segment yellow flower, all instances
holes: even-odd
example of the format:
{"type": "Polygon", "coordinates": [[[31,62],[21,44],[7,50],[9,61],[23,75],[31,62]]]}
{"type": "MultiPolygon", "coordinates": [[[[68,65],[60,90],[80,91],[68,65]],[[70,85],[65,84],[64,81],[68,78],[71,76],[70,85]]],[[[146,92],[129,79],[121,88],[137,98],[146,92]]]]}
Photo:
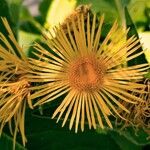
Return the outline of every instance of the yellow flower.
{"type": "Polygon", "coordinates": [[[148,65],[144,64],[128,67],[122,67],[123,63],[131,60],[142,54],[142,52],[135,54],[136,50],[140,47],[139,42],[134,36],[125,41],[124,39],[128,31],[122,32],[122,28],[119,28],[116,21],[103,41],[101,35],[103,28],[104,16],[101,17],[98,24],[96,15],[92,16],[87,13],[85,18],[84,14],[80,13],[74,18],[73,16],[71,23],[66,22],[67,28],[67,32],[61,26],[54,29],[56,37],[52,38],[48,38],[45,34],[45,46],[38,44],[34,45],[37,51],[35,55],[39,57],[39,60],[34,60],[34,63],[31,68],[34,69],[34,73],[31,77],[32,81],[44,83],[33,88],[34,92],[31,96],[31,99],[39,98],[38,99],[34,106],[40,105],[55,100],[64,94],[66,98],[62,98],[61,102],[51,118],[58,116],[57,122],[63,117],[63,127],[68,119],[70,121],[69,128],[72,129],[74,123],[75,125],[75,132],[78,131],[79,124],[81,125],[81,129],[83,132],[85,123],[87,120],[90,130],[93,126],[94,130],[98,126],[104,128],[106,123],[112,129],[112,124],[109,117],[111,116],[124,118],[121,116],[117,110],[118,107],[129,114],[129,109],[124,107],[121,103],[123,101],[130,103],[136,104],[137,101],[142,101],[141,99],[130,93],[133,91],[139,93],[144,86],[143,84],[135,83],[142,80],[143,76],[146,72],[148,65]],[[122,44],[117,49],[116,44],[122,40],[122,44]]]}
{"type": "Polygon", "coordinates": [[[23,144],[25,145],[26,140],[24,128],[24,123],[25,113],[26,103],[28,103],[30,108],[32,108],[32,106],[30,96],[30,92],[29,88],[30,86],[30,82],[28,81],[27,74],[29,70],[28,63],[28,61],[24,53],[23,54],[23,49],[19,46],[7,21],[5,18],[1,18],[8,34],[8,37],[5,37],[4,34],[0,33],[0,85],[0,135],[2,132],[4,127],[8,122],[10,130],[14,137],[14,147],[15,149],[15,144],[17,132],[20,131],[22,138],[23,144]]]}

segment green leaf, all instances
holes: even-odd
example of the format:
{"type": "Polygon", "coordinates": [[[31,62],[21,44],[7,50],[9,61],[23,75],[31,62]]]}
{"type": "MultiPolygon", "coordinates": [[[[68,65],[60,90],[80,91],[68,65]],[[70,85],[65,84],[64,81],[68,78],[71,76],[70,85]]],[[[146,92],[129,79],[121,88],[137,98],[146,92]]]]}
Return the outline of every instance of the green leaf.
{"type": "Polygon", "coordinates": [[[27,7],[26,6],[22,6],[22,8],[20,14],[20,20],[21,22],[24,21],[32,19],[32,17],[27,7]]]}
{"type": "Polygon", "coordinates": [[[47,15],[48,10],[52,2],[52,0],[45,0],[41,1],[39,8],[39,10],[44,21],[45,22],[47,15]]]}
{"type": "MultiPolygon", "coordinates": [[[[4,133],[3,133],[1,137],[0,138],[0,150],[12,150],[13,144],[13,138],[4,133]]],[[[23,146],[16,142],[16,148],[15,146],[16,150],[27,150],[27,149],[23,147],[23,146]]]]}
{"type": "Polygon", "coordinates": [[[121,150],[119,147],[111,137],[107,135],[101,134],[96,133],[94,130],[85,129],[86,131],[82,133],[80,130],[77,134],[73,131],[69,131],[69,128],[67,124],[65,127],[61,128],[61,123],[57,124],[56,125],[56,120],[51,120],[50,117],[31,116],[30,120],[27,121],[26,131],[28,140],[27,147],[29,149],[39,149],[40,146],[40,150],[63,150],[61,149],[70,150],[96,150],[101,149],[110,150],[121,150]]]}
{"type": "Polygon", "coordinates": [[[135,130],[133,128],[130,128],[126,129],[126,131],[122,132],[121,131],[121,135],[122,135],[133,143],[137,145],[143,145],[150,144],[150,140],[147,139],[149,135],[147,134],[149,133],[147,133],[141,129],[139,130],[135,133],[135,130]]]}
{"type": "Polygon", "coordinates": [[[6,1],[7,0],[0,0],[0,16],[3,17],[9,17],[6,19],[10,19],[10,16],[8,4],[6,1]]]}
{"type": "Polygon", "coordinates": [[[146,22],[146,18],[145,11],[146,8],[150,8],[150,1],[148,0],[131,0],[129,4],[128,5],[128,9],[132,17],[134,22],[139,23],[146,22]]]}
{"type": "Polygon", "coordinates": [[[150,71],[146,74],[145,75],[144,77],[150,79],[150,71]]]}
{"type": "Polygon", "coordinates": [[[146,19],[145,30],[148,31],[150,30],[150,3],[148,8],[147,6],[145,10],[146,19]]]}
{"type": "Polygon", "coordinates": [[[114,0],[91,0],[93,1],[89,0],[77,0],[77,5],[81,5],[85,4],[87,5],[91,5],[91,7],[92,11],[97,13],[104,14],[105,14],[105,20],[107,23],[111,23],[115,21],[118,16],[119,16],[118,13],[115,2],[114,0]]]}
{"type": "Polygon", "coordinates": [[[142,146],[138,146],[134,143],[133,143],[129,140],[123,136],[122,136],[116,132],[114,131],[112,131],[109,133],[111,136],[119,146],[121,149],[122,150],[141,150],[142,148],[142,146]]]}
{"type": "Polygon", "coordinates": [[[44,25],[45,28],[51,31],[54,26],[57,26],[63,22],[64,22],[64,21],[66,18],[67,17],[74,11],[76,4],[76,0],[66,0],[60,1],[54,0],[49,7],[47,12],[46,19],[44,25]]]}
{"type": "MultiPolygon", "coordinates": [[[[127,35],[127,38],[129,38],[134,35],[138,38],[136,39],[139,39],[139,37],[135,26],[132,20],[128,11],[127,7],[125,7],[125,11],[126,23],[127,28],[131,28],[130,29],[127,35]]],[[[144,54],[141,55],[129,61],[128,62],[128,66],[137,65],[138,64],[147,63],[147,61],[144,54]]],[[[144,50],[141,48],[143,47],[141,47],[133,54],[139,53],[144,50]]],[[[140,44],[139,42],[138,44],[140,44]]]]}
{"type": "MultiPolygon", "coordinates": [[[[0,17],[2,17],[6,17],[9,22],[11,26],[14,27],[14,25],[12,26],[12,21],[11,21],[9,9],[8,4],[6,1],[7,0],[0,0],[0,17]]],[[[3,24],[1,18],[0,19],[0,32],[4,33],[2,34],[7,34],[7,33],[3,24]]]]}
{"type": "Polygon", "coordinates": [[[10,14],[10,15],[12,22],[18,26],[19,24],[18,25],[21,10],[22,6],[22,0],[7,0],[9,8],[10,14]]]}
{"type": "Polygon", "coordinates": [[[118,0],[121,1],[121,2],[123,6],[127,6],[132,0],[118,0]]]}
{"type": "Polygon", "coordinates": [[[42,16],[39,16],[33,17],[26,6],[22,6],[22,8],[20,14],[20,19],[19,21],[20,25],[20,29],[25,32],[27,32],[31,34],[36,34],[40,35],[42,30],[43,30],[43,26],[42,26],[44,23],[41,17],[42,16]]]}
{"type": "Polygon", "coordinates": [[[24,48],[24,52],[28,57],[30,52],[29,52],[31,45],[32,47],[35,40],[36,42],[36,40],[41,38],[40,35],[27,32],[20,30],[19,29],[18,37],[18,41],[20,46],[24,48]]]}
{"type": "Polygon", "coordinates": [[[96,134],[95,134],[88,132],[85,135],[84,132],[81,136],[81,134],[70,133],[66,131],[61,132],[59,131],[57,131],[49,130],[45,132],[41,132],[36,135],[34,135],[30,138],[29,139],[31,143],[27,143],[29,144],[28,146],[32,149],[38,149],[38,147],[41,147],[41,150],[49,149],[54,150],[59,150],[63,149],[68,150],[95,150],[99,149],[112,150],[120,150],[118,146],[115,143],[113,139],[106,135],[96,134]]]}
{"type": "MultiPolygon", "coordinates": [[[[96,133],[104,134],[108,134],[112,136],[112,138],[113,136],[115,141],[115,137],[117,141],[118,139],[118,143],[116,140],[117,145],[119,143],[121,144],[130,143],[128,144],[134,147],[134,145],[136,145],[135,148],[137,145],[137,149],[141,147],[138,146],[144,146],[148,144],[150,144],[150,140],[148,139],[149,135],[148,133],[147,133],[142,129],[135,130],[133,127],[126,127],[126,128],[121,130],[120,128],[116,128],[114,124],[114,128],[113,129],[107,128],[106,127],[104,131],[102,131],[102,130],[98,128],[96,131],[98,132],[96,133]],[[121,141],[126,143],[120,143],[120,140],[123,140],[121,141]]],[[[113,122],[112,122],[113,124],[115,123],[113,122]]],[[[119,145],[122,146],[124,145],[119,145]]],[[[132,147],[131,149],[133,149],[132,147]]]]}

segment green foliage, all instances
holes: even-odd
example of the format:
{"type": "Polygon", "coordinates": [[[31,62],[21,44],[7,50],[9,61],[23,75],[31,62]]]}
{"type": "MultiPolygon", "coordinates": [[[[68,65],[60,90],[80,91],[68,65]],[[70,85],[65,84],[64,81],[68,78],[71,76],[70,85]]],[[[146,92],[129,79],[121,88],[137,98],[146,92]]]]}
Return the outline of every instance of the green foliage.
{"type": "Polygon", "coordinates": [[[150,144],[150,140],[148,138],[149,135],[142,129],[137,130],[133,129],[135,128],[129,127],[125,129],[121,131],[122,130],[114,130],[116,131],[115,135],[116,134],[120,135],[120,139],[122,137],[127,138],[125,139],[136,145],[141,146],[145,145],[150,144]]]}
{"type": "Polygon", "coordinates": [[[135,144],[130,140],[127,138],[114,131],[112,131],[111,130],[110,135],[120,147],[121,150],[142,150],[142,147],[135,144]]]}
{"type": "Polygon", "coordinates": [[[150,1],[148,0],[131,0],[129,4],[128,5],[129,10],[130,14],[132,14],[133,21],[140,25],[139,23],[143,23],[143,26],[145,21],[146,21],[146,17],[145,12],[146,8],[149,8],[150,6],[150,1]]]}
{"type": "Polygon", "coordinates": [[[11,19],[14,24],[16,24],[16,26],[18,26],[20,14],[22,7],[22,0],[7,0],[10,14],[11,19]]]}
{"type": "MultiPolygon", "coordinates": [[[[9,8],[7,3],[6,0],[0,0],[0,17],[6,17],[7,19],[10,23],[11,24],[12,24],[12,20],[11,20],[9,8]]],[[[1,32],[6,34],[6,31],[2,23],[1,18],[0,21],[0,28],[1,32]]]]}
{"type": "MultiPolygon", "coordinates": [[[[13,140],[12,138],[4,133],[3,133],[0,139],[0,150],[12,150],[13,140]]],[[[27,149],[23,147],[23,146],[18,143],[16,143],[16,150],[27,150],[27,149]]]]}
{"type": "MultiPolygon", "coordinates": [[[[136,38],[139,39],[139,37],[135,26],[132,20],[128,11],[127,7],[125,7],[125,12],[126,24],[127,28],[129,28],[130,29],[127,35],[127,38],[129,38],[134,35],[135,35],[136,38]]],[[[138,64],[147,63],[147,61],[144,54],[141,55],[129,61],[128,64],[130,66],[138,64]]],[[[139,52],[143,51],[142,47],[141,47],[134,53],[141,53],[139,52]]],[[[140,44],[140,43],[141,42],[137,43],[140,44]]]]}
{"type": "Polygon", "coordinates": [[[93,1],[89,0],[77,0],[78,4],[77,5],[85,4],[87,5],[91,5],[91,8],[93,11],[94,12],[102,14],[105,14],[105,20],[109,23],[115,22],[113,21],[117,19],[116,18],[120,17],[119,16],[117,12],[117,8],[115,4],[115,1],[113,0],[109,1],[111,0],[91,0],[93,1]]]}
{"type": "Polygon", "coordinates": [[[41,1],[41,3],[39,9],[39,10],[44,21],[45,21],[47,14],[48,10],[50,7],[52,0],[45,0],[41,1]]]}
{"type": "Polygon", "coordinates": [[[70,131],[69,132],[68,127],[60,128],[61,124],[56,124],[56,120],[51,120],[50,117],[43,116],[37,116],[31,115],[29,120],[27,122],[28,126],[27,127],[26,125],[28,138],[27,149],[38,149],[39,147],[43,150],[49,150],[47,149],[54,150],[59,150],[63,149],[68,150],[94,150],[103,149],[108,150],[112,149],[117,150],[121,150],[117,144],[115,142],[113,138],[108,135],[100,134],[96,133],[93,129],[91,131],[87,129],[88,132],[83,132],[79,131],[79,133],[75,135],[74,131],[70,131]]]}
{"type": "Polygon", "coordinates": [[[150,79],[150,71],[145,75],[145,79],[146,78],[150,79]]]}

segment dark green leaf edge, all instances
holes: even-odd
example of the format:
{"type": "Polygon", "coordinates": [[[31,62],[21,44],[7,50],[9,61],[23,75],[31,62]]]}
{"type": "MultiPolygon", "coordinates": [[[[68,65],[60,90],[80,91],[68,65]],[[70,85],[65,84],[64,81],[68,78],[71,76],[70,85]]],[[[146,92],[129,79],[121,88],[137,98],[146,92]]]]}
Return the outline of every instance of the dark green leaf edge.
{"type": "MultiPolygon", "coordinates": [[[[0,138],[0,150],[11,150],[13,147],[13,138],[9,136],[5,133],[2,133],[2,136],[0,138]]],[[[18,150],[27,150],[27,149],[17,142],[16,143],[15,149],[18,150]]]]}
{"type": "MultiPolygon", "coordinates": [[[[128,11],[128,9],[129,8],[125,7],[125,13],[126,23],[126,27],[130,29],[127,35],[127,39],[134,35],[135,35],[136,38],[139,39],[138,33],[134,24],[130,15],[128,11]]],[[[140,64],[147,63],[147,61],[145,57],[145,56],[144,52],[143,54],[129,61],[128,62],[128,66],[131,66],[140,64]]],[[[141,47],[133,54],[135,54],[139,53],[143,51],[142,47],[141,47]]],[[[139,41],[138,46],[140,43],[139,41]]]]}

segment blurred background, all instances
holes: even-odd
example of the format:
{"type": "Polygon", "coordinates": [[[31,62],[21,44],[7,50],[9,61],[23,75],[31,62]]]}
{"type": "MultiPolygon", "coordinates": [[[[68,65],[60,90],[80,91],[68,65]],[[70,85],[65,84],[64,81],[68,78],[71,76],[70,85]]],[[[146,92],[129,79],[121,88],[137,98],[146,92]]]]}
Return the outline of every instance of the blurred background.
{"type": "Polygon", "coordinates": [[[39,4],[41,0],[23,0],[23,5],[28,8],[28,9],[32,16],[36,16],[39,15],[39,9],[38,11],[39,4]]]}
{"type": "MultiPolygon", "coordinates": [[[[106,22],[111,24],[116,18],[117,18],[122,26],[125,26],[125,22],[124,7],[127,7],[130,14],[136,27],[140,37],[143,44],[143,48],[148,50],[146,52],[146,58],[150,59],[150,47],[150,1],[148,0],[91,0],[38,0],[23,0],[22,6],[23,6],[22,12],[24,17],[23,20],[19,20],[25,22],[24,23],[23,27],[21,24],[21,29],[27,33],[31,30],[32,32],[34,31],[41,31],[43,27],[49,30],[54,26],[60,23],[62,23],[65,18],[72,12],[74,8],[81,4],[86,4],[91,5],[93,11],[96,12],[105,13],[105,18],[106,22]],[[34,17],[30,20],[29,18],[25,18],[25,16],[32,17],[30,16],[34,17]],[[35,26],[34,27],[36,26],[36,30],[32,30],[31,27],[35,26]]],[[[19,39],[20,43],[24,45],[29,44],[33,41],[24,40],[24,32],[21,32],[20,38],[19,39]]],[[[37,38],[36,33],[39,33],[37,32],[34,33],[36,34],[32,36],[33,40],[37,38]]],[[[21,3],[21,0],[7,0],[10,1],[17,1],[21,3]]]]}

